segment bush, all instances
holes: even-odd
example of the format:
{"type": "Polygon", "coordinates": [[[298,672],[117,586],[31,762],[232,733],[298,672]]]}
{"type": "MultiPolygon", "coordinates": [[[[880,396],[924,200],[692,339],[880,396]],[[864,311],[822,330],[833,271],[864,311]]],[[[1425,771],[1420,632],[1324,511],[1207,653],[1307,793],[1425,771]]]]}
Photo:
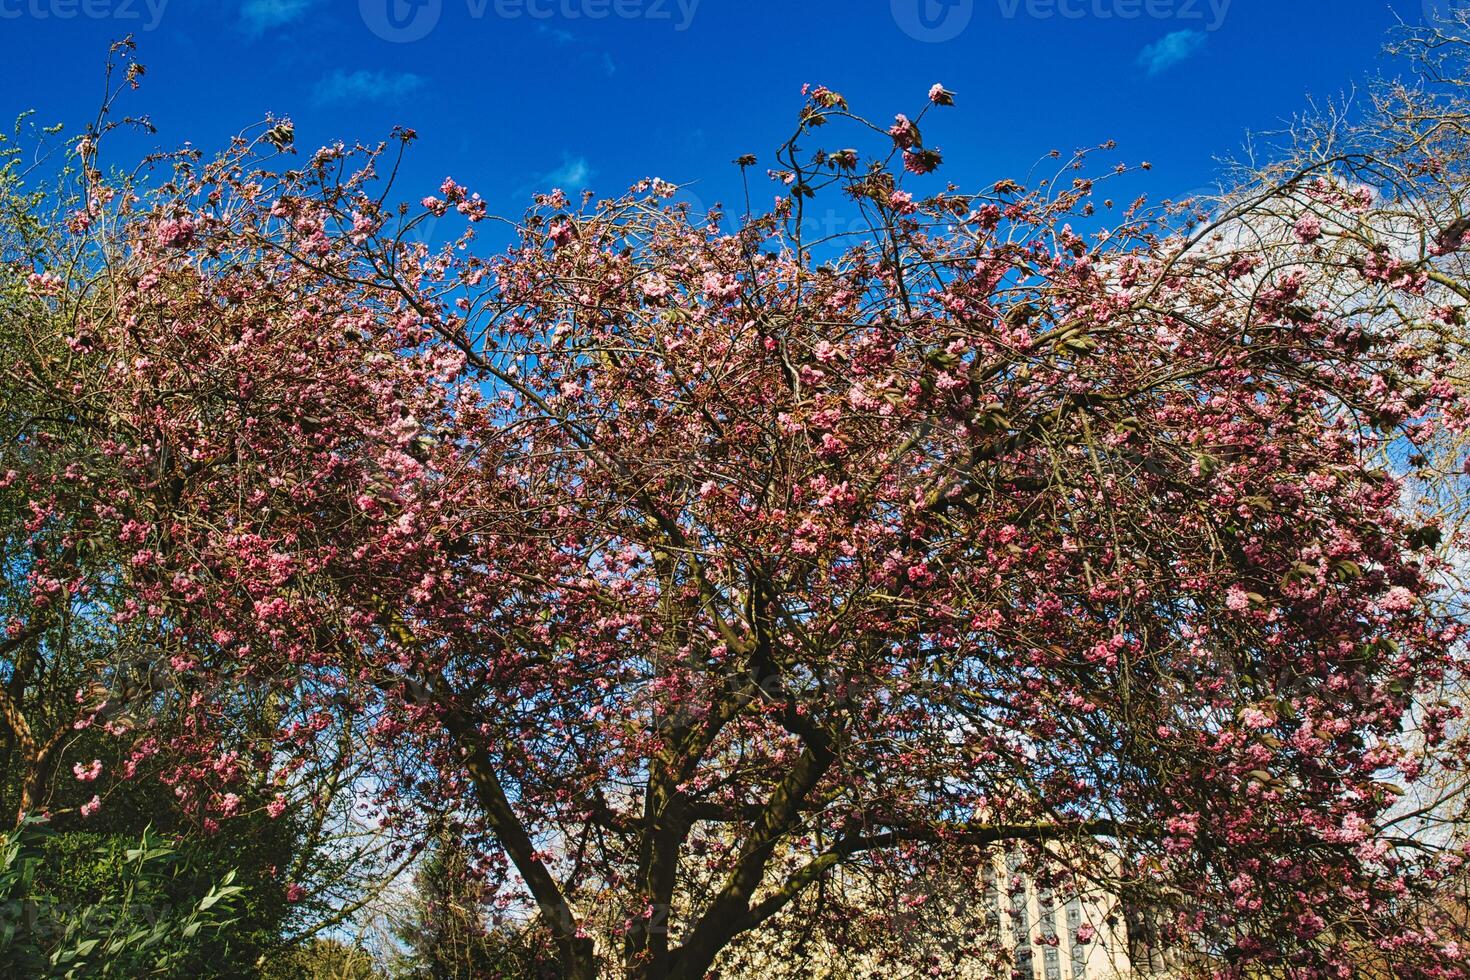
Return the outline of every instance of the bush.
{"type": "MultiPolygon", "coordinates": [[[[88,860],[73,852],[65,863],[68,879],[62,887],[50,880],[46,872],[61,836],[52,834],[42,819],[26,818],[20,826],[0,837],[0,975],[36,977],[141,977],[174,975],[205,936],[223,929],[242,889],[232,884],[235,873],[229,872],[197,898],[180,897],[178,885],[193,873],[189,859],[148,827],[135,846],[122,848],[115,841],[93,846],[88,860]],[[87,895],[86,901],[72,901],[76,894],[87,895]]],[[[64,849],[74,851],[80,839],[74,834],[64,849]]]]}

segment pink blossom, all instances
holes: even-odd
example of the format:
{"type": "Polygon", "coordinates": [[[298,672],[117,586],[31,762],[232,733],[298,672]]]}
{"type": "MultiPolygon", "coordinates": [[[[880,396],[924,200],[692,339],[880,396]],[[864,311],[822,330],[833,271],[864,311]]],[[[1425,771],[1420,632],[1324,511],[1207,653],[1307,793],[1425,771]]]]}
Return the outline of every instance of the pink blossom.
{"type": "Polygon", "coordinates": [[[1242,612],[1250,609],[1250,600],[1245,590],[1238,586],[1232,586],[1227,590],[1226,599],[1226,607],[1236,612],[1242,612]]]}
{"type": "Polygon", "coordinates": [[[1242,722],[1250,728],[1259,729],[1269,728],[1273,723],[1272,718],[1262,710],[1251,706],[1241,711],[1240,716],[1242,722]]]}
{"type": "Polygon", "coordinates": [[[1239,279],[1253,272],[1261,262],[1260,258],[1253,255],[1244,254],[1235,258],[1225,274],[1231,279],[1239,279]]]}
{"type": "Polygon", "coordinates": [[[95,795],[80,807],[80,813],[83,818],[89,818],[100,809],[101,803],[99,796],[95,795]]]}
{"type": "Polygon", "coordinates": [[[101,774],[103,767],[101,760],[95,758],[89,765],[84,767],[79,763],[73,765],[73,771],[76,779],[83,782],[88,782],[95,781],[101,774]]]}
{"type": "Polygon", "coordinates": [[[1320,219],[1315,214],[1305,214],[1294,224],[1294,233],[1297,240],[1304,244],[1309,244],[1317,240],[1322,235],[1322,225],[1320,219]]]}
{"type": "Polygon", "coordinates": [[[912,213],[917,210],[912,201],[912,195],[903,191],[895,191],[889,195],[889,203],[899,214],[907,214],[912,213]]]}
{"type": "Polygon", "coordinates": [[[466,188],[456,182],[450,177],[446,177],[441,186],[440,191],[447,199],[449,203],[457,203],[466,200],[467,196],[467,192],[466,188]]]}
{"type": "Polygon", "coordinates": [[[904,115],[900,114],[895,117],[895,122],[888,132],[898,147],[905,149],[919,145],[920,139],[918,128],[904,115]]]}
{"type": "Polygon", "coordinates": [[[645,296],[655,299],[661,299],[668,296],[673,291],[666,278],[660,275],[653,275],[644,278],[640,283],[640,288],[645,296]]]}
{"type": "Polygon", "coordinates": [[[933,584],[937,578],[933,571],[925,565],[920,564],[912,566],[907,569],[907,576],[910,581],[916,585],[921,586],[927,586],[933,584]]]}
{"type": "Polygon", "coordinates": [[[740,288],[738,281],[732,276],[714,272],[709,272],[703,278],[702,286],[706,295],[716,299],[730,299],[739,294],[740,288]]]}
{"type": "Polygon", "coordinates": [[[59,295],[62,289],[63,280],[51,272],[37,273],[32,272],[27,278],[27,289],[36,295],[47,296],[59,295]]]}
{"type": "Polygon", "coordinates": [[[155,232],[158,243],[166,247],[181,248],[186,247],[193,242],[197,226],[190,220],[185,218],[166,221],[159,224],[155,232]]]}
{"type": "Polygon", "coordinates": [[[1391,587],[1379,603],[1384,610],[1395,612],[1405,612],[1413,609],[1417,601],[1415,595],[1409,590],[1401,586],[1391,587]]]}
{"type": "Polygon", "coordinates": [[[937,149],[912,149],[904,152],[903,161],[905,169],[917,175],[927,174],[935,170],[942,161],[941,152],[937,149]]]}

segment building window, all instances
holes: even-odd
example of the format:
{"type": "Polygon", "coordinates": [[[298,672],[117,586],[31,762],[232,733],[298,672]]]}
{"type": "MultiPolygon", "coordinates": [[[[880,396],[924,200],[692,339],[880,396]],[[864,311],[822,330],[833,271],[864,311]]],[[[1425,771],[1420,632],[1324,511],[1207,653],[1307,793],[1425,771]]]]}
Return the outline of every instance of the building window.
{"type": "Polygon", "coordinates": [[[1030,915],[1028,891],[1024,887],[1012,897],[1012,915],[1016,938],[1016,968],[1015,975],[1026,980],[1034,980],[1035,974],[1034,954],[1032,948],[1032,931],[1030,915]]]}

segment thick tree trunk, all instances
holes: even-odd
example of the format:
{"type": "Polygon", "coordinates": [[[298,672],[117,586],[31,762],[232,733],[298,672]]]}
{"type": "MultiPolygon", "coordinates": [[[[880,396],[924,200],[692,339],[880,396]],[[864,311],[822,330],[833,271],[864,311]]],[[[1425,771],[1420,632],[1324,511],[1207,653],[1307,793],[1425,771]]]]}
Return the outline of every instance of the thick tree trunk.
{"type": "Polygon", "coordinates": [[[565,944],[562,959],[562,963],[567,980],[596,980],[599,971],[594,949],[594,945],[592,939],[572,939],[565,944]]]}

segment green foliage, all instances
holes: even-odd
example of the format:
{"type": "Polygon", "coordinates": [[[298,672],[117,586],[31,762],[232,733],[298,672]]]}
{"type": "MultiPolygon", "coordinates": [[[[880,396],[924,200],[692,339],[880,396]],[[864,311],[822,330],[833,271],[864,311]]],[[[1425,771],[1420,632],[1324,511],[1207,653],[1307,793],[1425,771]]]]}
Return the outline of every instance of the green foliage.
{"type": "Polygon", "coordinates": [[[190,861],[179,850],[148,827],[134,846],[119,848],[115,839],[93,844],[89,855],[84,834],[57,841],[41,821],[30,818],[0,838],[0,975],[51,978],[177,976],[184,961],[207,936],[225,929],[242,890],[230,871],[209,887],[179,899],[176,884],[191,877],[190,861]],[[60,890],[49,884],[47,871],[58,858],[66,862],[68,889],[60,890]],[[87,896],[85,901],[70,901],[72,895],[87,896]]]}
{"type": "Polygon", "coordinates": [[[47,140],[58,135],[61,128],[52,126],[35,131],[31,119],[33,113],[27,112],[17,118],[10,133],[0,132],[0,259],[11,261],[31,259],[38,251],[38,245],[47,235],[47,225],[41,216],[41,208],[46,198],[44,191],[26,187],[28,144],[34,151],[42,148],[47,140]],[[39,135],[39,140],[26,138],[39,135]]]}

